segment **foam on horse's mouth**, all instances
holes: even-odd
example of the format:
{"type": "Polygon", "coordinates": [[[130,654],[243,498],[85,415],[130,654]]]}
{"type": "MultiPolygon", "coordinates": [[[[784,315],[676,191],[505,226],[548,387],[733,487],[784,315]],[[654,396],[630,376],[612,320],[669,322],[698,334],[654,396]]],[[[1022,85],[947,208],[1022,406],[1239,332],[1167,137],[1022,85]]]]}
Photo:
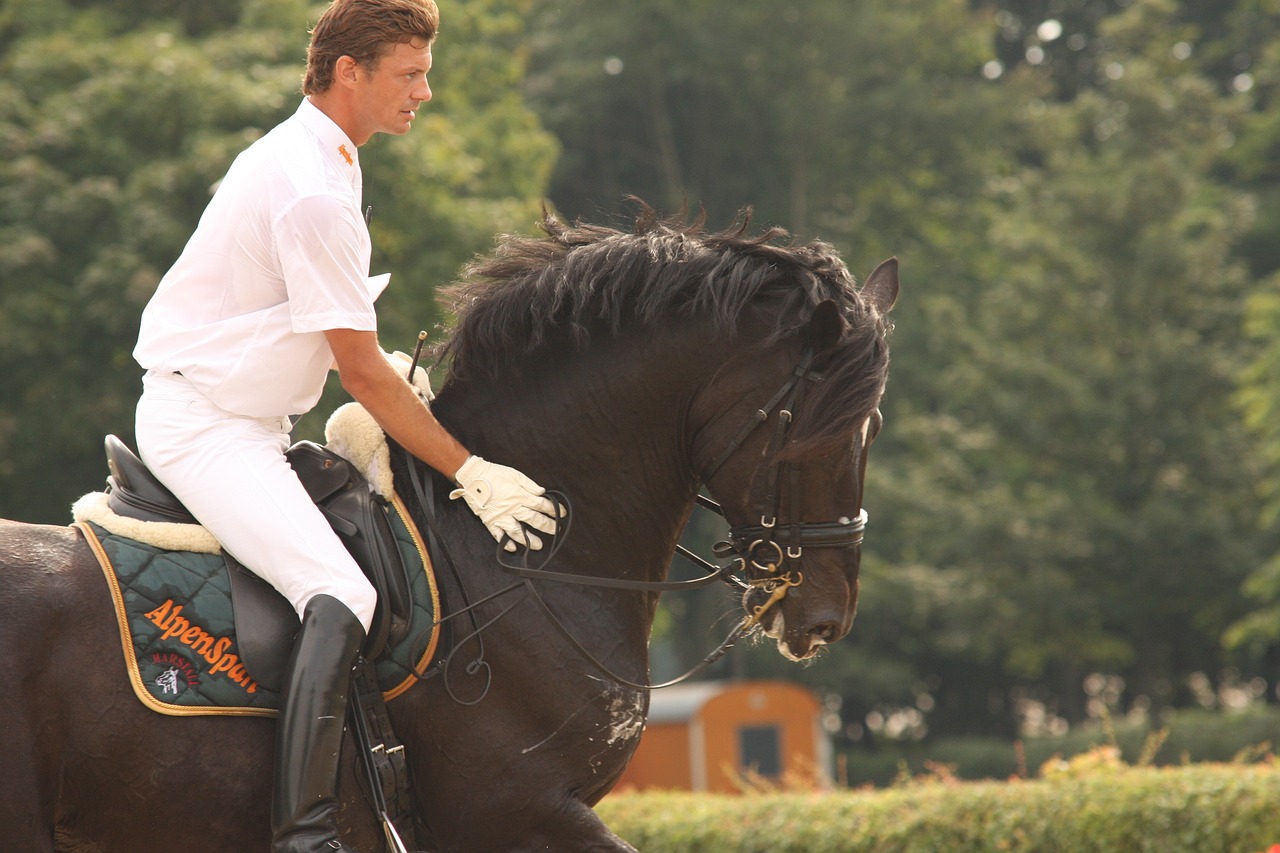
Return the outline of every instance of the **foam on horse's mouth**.
{"type": "Polygon", "coordinates": [[[779,652],[782,656],[792,661],[799,661],[803,658],[793,653],[785,636],[785,614],[779,611],[772,614],[772,618],[767,620],[768,624],[763,628],[765,636],[775,641],[779,652]]]}
{"type": "Polygon", "coordinates": [[[765,636],[775,641],[779,652],[784,658],[794,662],[800,662],[814,658],[819,652],[821,647],[828,643],[827,639],[816,636],[809,638],[807,650],[801,654],[793,651],[791,644],[786,637],[785,613],[778,611],[763,630],[765,636]]]}

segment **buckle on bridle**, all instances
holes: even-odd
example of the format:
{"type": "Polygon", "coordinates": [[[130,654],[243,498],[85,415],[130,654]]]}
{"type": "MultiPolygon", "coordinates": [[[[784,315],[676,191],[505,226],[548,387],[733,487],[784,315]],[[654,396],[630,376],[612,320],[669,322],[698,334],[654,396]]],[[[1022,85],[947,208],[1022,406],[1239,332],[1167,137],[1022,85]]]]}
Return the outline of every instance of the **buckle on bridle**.
{"type": "Polygon", "coordinates": [[[783,551],[780,545],[775,541],[771,539],[758,539],[744,552],[748,555],[754,555],[758,547],[763,545],[772,546],[776,553],[777,560],[771,562],[767,560],[764,566],[753,557],[750,561],[752,566],[762,571],[772,573],[776,572],[784,559],[783,551]]]}

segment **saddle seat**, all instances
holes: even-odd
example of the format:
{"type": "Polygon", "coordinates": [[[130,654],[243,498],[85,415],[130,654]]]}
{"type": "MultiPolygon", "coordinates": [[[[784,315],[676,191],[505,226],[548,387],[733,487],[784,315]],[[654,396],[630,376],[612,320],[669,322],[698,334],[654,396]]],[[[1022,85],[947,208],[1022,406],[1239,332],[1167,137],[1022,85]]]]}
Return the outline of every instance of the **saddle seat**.
{"type": "MultiPolygon", "coordinates": [[[[387,646],[404,638],[411,616],[412,602],[409,579],[386,514],[386,499],[370,490],[367,480],[350,462],[327,448],[306,440],[293,445],[285,454],[306,490],[378,592],[378,604],[363,652],[365,659],[376,660],[387,646]]],[[[239,641],[246,663],[263,673],[281,669],[290,649],[280,648],[276,631],[255,641],[256,627],[287,621],[296,632],[297,616],[282,595],[223,550],[229,573],[239,641]]],[[[197,520],[126,444],[113,434],[105,437],[105,449],[109,471],[106,491],[107,507],[112,513],[140,521],[199,525],[197,520]]],[[[271,684],[272,678],[258,678],[263,684],[271,684]]]]}

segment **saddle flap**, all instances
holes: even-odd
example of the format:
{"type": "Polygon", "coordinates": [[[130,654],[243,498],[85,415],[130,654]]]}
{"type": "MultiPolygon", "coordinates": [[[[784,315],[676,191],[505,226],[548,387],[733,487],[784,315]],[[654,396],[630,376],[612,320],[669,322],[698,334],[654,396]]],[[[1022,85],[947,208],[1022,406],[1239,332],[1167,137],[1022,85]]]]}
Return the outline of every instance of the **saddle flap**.
{"type": "Polygon", "coordinates": [[[350,462],[330,449],[308,441],[295,443],[285,454],[306,489],[379,594],[378,608],[365,650],[366,657],[375,657],[382,644],[399,642],[407,631],[412,605],[409,579],[388,519],[385,500],[371,491],[364,475],[350,462]]]}
{"type": "Polygon", "coordinates": [[[300,623],[297,615],[287,600],[265,581],[246,568],[224,551],[223,555],[229,576],[230,596],[236,622],[237,640],[241,661],[253,679],[269,690],[279,692],[283,683],[285,669],[300,623]]]}

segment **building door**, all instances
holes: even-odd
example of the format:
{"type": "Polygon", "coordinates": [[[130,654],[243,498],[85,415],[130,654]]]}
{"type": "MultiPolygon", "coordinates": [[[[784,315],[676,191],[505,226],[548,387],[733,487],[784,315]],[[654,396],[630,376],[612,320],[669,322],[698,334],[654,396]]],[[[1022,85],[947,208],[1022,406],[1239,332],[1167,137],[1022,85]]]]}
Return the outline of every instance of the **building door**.
{"type": "Polygon", "coordinates": [[[745,772],[752,772],[769,779],[779,779],[782,774],[781,743],[780,731],[777,725],[742,726],[739,730],[739,743],[740,769],[745,772]]]}

